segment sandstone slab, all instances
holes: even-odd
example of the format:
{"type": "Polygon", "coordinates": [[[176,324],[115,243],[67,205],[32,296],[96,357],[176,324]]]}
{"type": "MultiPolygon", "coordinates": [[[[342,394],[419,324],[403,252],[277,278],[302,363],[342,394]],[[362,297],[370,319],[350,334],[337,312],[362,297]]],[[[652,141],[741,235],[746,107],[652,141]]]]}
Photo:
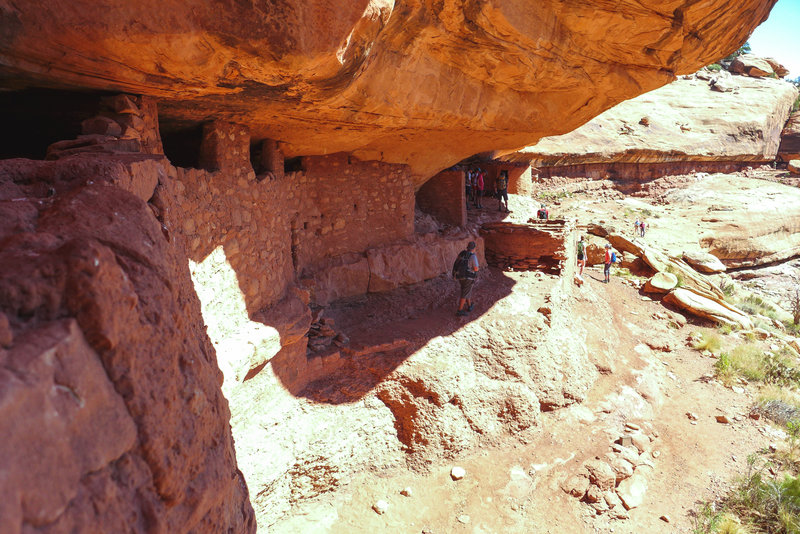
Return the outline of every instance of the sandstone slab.
{"type": "Polygon", "coordinates": [[[678,279],[674,274],[667,272],[659,272],[649,279],[643,288],[644,291],[648,293],[667,293],[678,285],[678,279]]]}
{"type": "Polygon", "coordinates": [[[726,266],[715,256],[709,253],[692,251],[688,252],[684,251],[682,257],[684,261],[696,270],[703,273],[708,273],[712,274],[726,271],[726,266]]]}
{"type": "Polygon", "coordinates": [[[721,323],[735,325],[745,329],[752,329],[752,322],[744,312],[719,300],[714,300],[706,296],[701,295],[689,289],[683,288],[676,288],[666,295],[664,299],[667,302],[695,315],[721,323]]]}

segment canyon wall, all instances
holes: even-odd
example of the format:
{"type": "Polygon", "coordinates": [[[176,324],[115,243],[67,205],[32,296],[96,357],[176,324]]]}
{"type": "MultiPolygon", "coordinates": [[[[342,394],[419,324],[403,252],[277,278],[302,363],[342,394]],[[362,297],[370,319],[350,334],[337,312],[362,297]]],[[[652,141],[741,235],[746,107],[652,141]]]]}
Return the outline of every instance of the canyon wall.
{"type": "Polygon", "coordinates": [[[267,3],[146,0],[125,3],[124,9],[111,0],[31,0],[24,2],[0,1],[0,84],[9,90],[30,87],[88,88],[157,96],[165,118],[180,121],[224,120],[247,125],[254,139],[277,139],[287,157],[349,152],[362,159],[410,164],[418,185],[431,175],[472,154],[501,148],[512,149],[532,144],[541,137],[568,132],[617,103],[663,85],[727,55],[741,45],[755,26],[766,18],[776,0],[751,0],[733,3],[726,0],[629,0],[580,3],[557,0],[429,1],[360,0],[355,2],[285,0],[267,3]]]}
{"type": "Polygon", "coordinates": [[[237,468],[229,423],[230,411],[220,389],[222,379],[214,351],[204,331],[199,301],[192,286],[180,235],[169,232],[147,203],[159,180],[164,162],[151,156],[107,157],[79,155],[55,162],[12,160],[0,161],[0,267],[0,417],[4,438],[0,446],[4,476],[1,483],[0,530],[5,533],[60,532],[255,532],[255,522],[244,479],[237,468]]]}
{"type": "Polygon", "coordinates": [[[499,158],[510,162],[527,161],[536,168],[540,177],[557,176],[581,176],[622,180],[645,180],[668,174],[683,174],[698,170],[724,172],[774,161],[781,143],[781,134],[797,95],[797,89],[787,81],[728,75],[724,77],[727,91],[717,91],[701,73],[700,78],[694,76],[678,80],[666,86],[623,103],[607,111],[569,134],[544,138],[537,144],[499,158]]]}

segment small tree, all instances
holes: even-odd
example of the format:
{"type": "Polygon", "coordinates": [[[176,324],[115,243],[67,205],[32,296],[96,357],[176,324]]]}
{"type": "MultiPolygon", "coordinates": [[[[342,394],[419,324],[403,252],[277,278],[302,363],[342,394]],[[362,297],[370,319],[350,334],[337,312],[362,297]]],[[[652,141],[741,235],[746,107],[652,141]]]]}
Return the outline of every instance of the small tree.
{"type": "Polygon", "coordinates": [[[742,55],[751,53],[751,47],[748,41],[736,51],[730,55],[721,60],[727,64],[731,62],[738,57],[742,55]]]}
{"type": "Polygon", "coordinates": [[[791,307],[793,318],[793,325],[800,325],[800,288],[796,288],[793,296],[791,302],[791,307]]]}

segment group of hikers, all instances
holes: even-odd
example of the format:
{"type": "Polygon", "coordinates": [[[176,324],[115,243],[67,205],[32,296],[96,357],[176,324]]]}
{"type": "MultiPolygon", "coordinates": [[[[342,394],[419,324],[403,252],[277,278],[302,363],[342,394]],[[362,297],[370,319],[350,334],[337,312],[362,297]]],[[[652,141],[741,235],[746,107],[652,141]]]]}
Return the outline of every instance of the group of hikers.
{"type": "MultiPolygon", "coordinates": [[[[465,250],[461,251],[455,260],[452,271],[452,276],[459,282],[460,288],[458,307],[456,314],[460,316],[466,316],[475,308],[471,296],[480,266],[475,252],[476,246],[476,241],[470,241],[465,250]]],[[[605,246],[604,259],[604,278],[603,283],[609,283],[611,267],[617,260],[616,253],[608,242],[605,246]]],[[[583,272],[586,265],[586,247],[584,236],[581,236],[577,244],[577,264],[579,269],[578,276],[583,281],[583,272]]]]}
{"type": "MultiPolygon", "coordinates": [[[[452,275],[459,282],[460,288],[459,300],[457,312],[457,316],[466,316],[473,310],[474,306],[471,297],[479,268],[478,260],[475,251],[476,245],[475,241],[470,241],[466,249],[460,252],[453,266],[452,275]]],[[[471,199],[475,204],[475,208],[482,208],[481,201],[483,197],[485,182],[485,171],[478,169],[466,171],[466,186],[468,209],[471,199]]],[[[505,211],[508,212],[508,196],[507,192],[508,176],[507,171],[502,170],[495,182],[495,195],[498,199],[498,210],[502,210],[503,202],[505,202],[505,211]]],[[[617,255],[610,244],[606,243],[604,253],[604,276],[603,283],[609,283],[611,267],[617,260],[617,255]]],[[[583,274],[586,264],[587,251],[584,236],[581,235],[577,244],[577,255],[578,277],[583,281],[583,274]]],[[[634,224],[635,235],[641,237],[645,236],[647,224],[637,217],[634,224]]],[[[549,211],[545,204],[541,204],[537,214],[537,218],[547,220],[549,216],[549,211]]]]}
{"type": "MultiPolygon", "coordinates": [[[[465,171],[466,206],[469,211],[471,202],[475,209],[483,209],[482,201],[485,196],[487,177],[486,171],[480,168],[470,168],[465,171]]],[[[508,170],[501,170],[494,183],[494,197],[498,199],[498,211],[510,212],[508,206],[508,170]]]]}
{"type": "Polygon", "coordinates": [[[645,236],[646,226],[647,226],[644,220],[639,221],[638,216],[634,224],[634,228],[635,236],[643,237],[645,236]]]}

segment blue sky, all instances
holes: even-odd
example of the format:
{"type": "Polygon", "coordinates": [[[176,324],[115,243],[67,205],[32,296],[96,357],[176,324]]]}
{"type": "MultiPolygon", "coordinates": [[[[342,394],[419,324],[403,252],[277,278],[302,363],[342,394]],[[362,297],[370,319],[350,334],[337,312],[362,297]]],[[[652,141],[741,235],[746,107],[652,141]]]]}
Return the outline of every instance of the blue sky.
{"type": "Polygon", "coordinates": [[[791,71],[787,78],[794,78],[800,75],[800,0],[779,0],[772,10],[768,19],[755,30],[749,40],[752,50],[755,55],[766,57],[772,57],[791,71]]]}

